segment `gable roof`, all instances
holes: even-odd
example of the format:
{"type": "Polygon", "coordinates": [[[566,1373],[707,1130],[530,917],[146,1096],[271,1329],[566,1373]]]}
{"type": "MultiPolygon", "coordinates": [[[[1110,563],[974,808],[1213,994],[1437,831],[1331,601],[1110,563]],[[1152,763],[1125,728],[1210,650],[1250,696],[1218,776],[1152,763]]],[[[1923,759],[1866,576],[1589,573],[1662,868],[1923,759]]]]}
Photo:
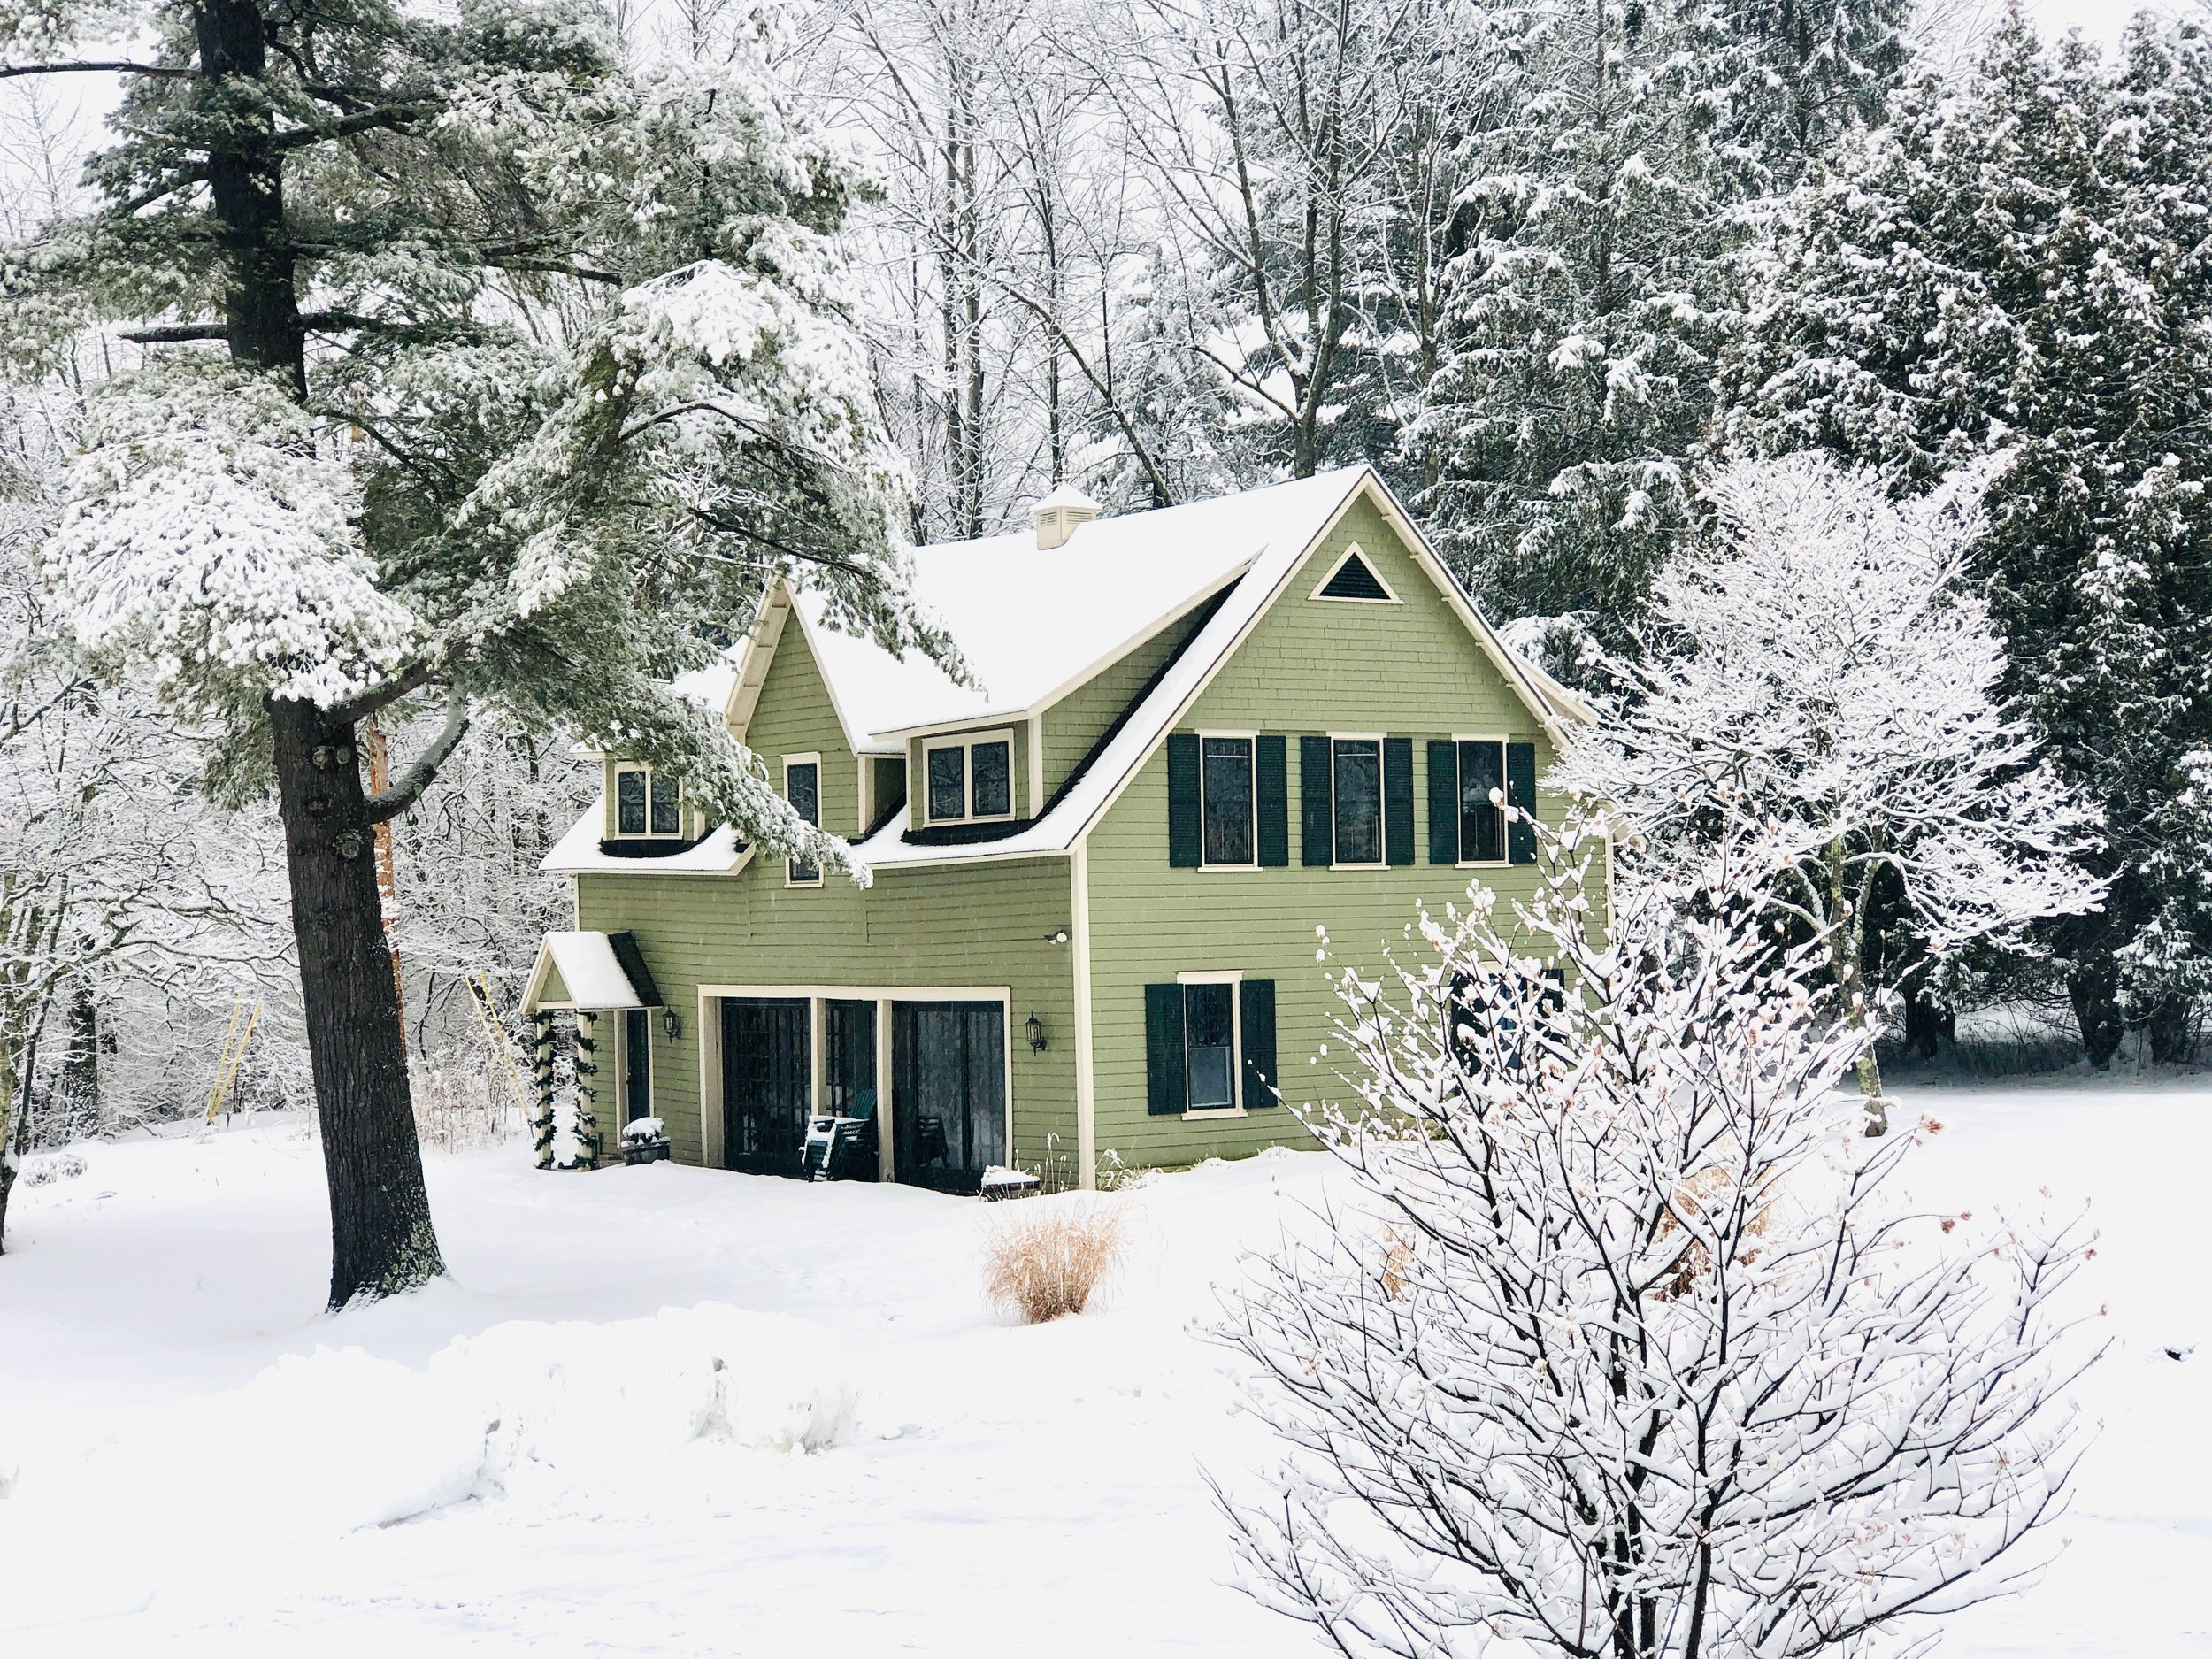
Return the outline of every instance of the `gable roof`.
{"type": "Polygon", "coordinates": [[[749,634],[714,668],[685,677],[679,687],[720,709],[741,741],[784,628],[795,618],[821,671],[851,748],[857,753],[902,754],[909,734],[1037,713],[1160,631],[1210,603],[1213,611],[1042,815],[993,839],[953,845],[910,842],[902,811],[856,847],[864,863],[889,866],[1066,851],[1098,818],[1350,505],[1363,497],[1375,503],[1510,687],[1558,747],[1594,716],[1581,700],[1510,649],[1481,616],[1373,470],[1362,465],[1217,499],[1083,523],[1062,547],[1041,550],[1028,532],[913,549],[910,575],[916,603],[956,641],[978,684],[963,684],[918,655],[901,661],[874,644],[826,626],[821,600],[777,583],[764,597],[749,634]]]}

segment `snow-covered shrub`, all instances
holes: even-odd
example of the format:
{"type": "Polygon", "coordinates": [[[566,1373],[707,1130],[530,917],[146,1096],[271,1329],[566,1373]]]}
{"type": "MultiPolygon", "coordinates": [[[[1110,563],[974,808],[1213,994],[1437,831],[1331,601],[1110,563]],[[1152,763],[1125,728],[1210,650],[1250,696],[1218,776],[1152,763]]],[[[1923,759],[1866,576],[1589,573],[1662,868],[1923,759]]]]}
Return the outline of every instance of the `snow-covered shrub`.
{"type": "Polygon", "coordinates": [[[1906,1614],[1954,1611],[2008,1582],[1982,1572],[2056,1514],[2074,1457],[2053,1297],[2085,1256],[2070,1233],[1909,1213],[1889,1192],[1918,1134],[1866,1140],[1841,1082],[1865,1038],[1811,981],[1812,953],[1777,944],[1732,855],[1686,887],[1623,890],[1609,940],[1599,936],[1584,878],[1594,848],[1575,830],[1544,835],[1540,895],[1506,918],[1478,888],[1467,913],[1421,918],[1425,964],[1340,981],[1356,1102],[1308,1116],[1351,1177],[1355,1197],[1320,1235],[1263,1256],[1232,1301],[1224,1337],[1255,1362],[1250,1396],[1286,1448],[1263,1498],[1220,1488],[1261,1600],[1321,1628],[1346,1655],[1473,1655],[1496,1636],[1529,1653],[1637,1659],[1748,1659],[1860,1648],[1867,1633],[1906,1614]]]}
{"type": "Polygon", "coordinates": [[[35,1156],[24,1161],[19,1178],[27,1187],[39,1187],[81,1177],[87,1172],[87,1165],[82,1156],[73,1151],[63,1150],[35,1156]]]}
{"type": "Polygon", "coordinates": [[[1081,1312],[1124,1265],[1129,1247],[1128,1210],[1125,1202],[1109,1195],[1073,1193],[1022,1201],[996,1212],[987,1229],[984,1250],[984,1292],[987,1302],[1033,1325],[1081,1312]]]}

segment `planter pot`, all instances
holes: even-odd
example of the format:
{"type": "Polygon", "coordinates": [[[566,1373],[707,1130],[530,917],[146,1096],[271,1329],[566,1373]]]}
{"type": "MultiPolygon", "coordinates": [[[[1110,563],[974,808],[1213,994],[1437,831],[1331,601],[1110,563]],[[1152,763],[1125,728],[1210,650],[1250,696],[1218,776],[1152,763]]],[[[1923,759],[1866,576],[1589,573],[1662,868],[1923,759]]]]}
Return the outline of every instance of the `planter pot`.
{"type": "Polygon", "coordinates": [[[634,1165],[669,1160],[671,1154],[671,1144],[665,1138],[650,1141],[625,1143],[621,1148],[621,1155],[625,1164],[634,1165]]]}

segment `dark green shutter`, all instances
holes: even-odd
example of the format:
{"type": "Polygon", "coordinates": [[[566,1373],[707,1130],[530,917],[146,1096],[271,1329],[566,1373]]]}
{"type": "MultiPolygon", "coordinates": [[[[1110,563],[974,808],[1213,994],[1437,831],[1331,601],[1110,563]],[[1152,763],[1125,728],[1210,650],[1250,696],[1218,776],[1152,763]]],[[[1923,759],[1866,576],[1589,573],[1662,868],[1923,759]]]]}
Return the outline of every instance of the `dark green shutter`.
{"type": "Polygon", "coordinates": [[[1286,739],[1280,734],[1258,736],[1255,747],[1255,783],[1257,829],[1257,861],[1263,867],[1282,867],[1289,863],[1287,822],[1286,739]]]}
{"type": "Polygon", "coordinates": [[[1171,733],[1167,740],[1169,847],[1170,864],[1176,868],[1197,868],[1202,864],[1202,804],[1200,773],[1200,739],[1194,733],[1171,733]]]}
{"type": "Polygon", "coordinates": [[[1146,985],[1145,990],[1148,1111],[1155,1115],[1180,1115],[1187,1110],[1187,1090],[1183,990],[1179,983],[1146,985]]]}
{"type": "Polygon", "coordinates": [[[1458,802],[1457,744],[1450,741],[1430,741],[1427,745],[1428,808],[1428,860],[1431,864],[1450,865],[1458,863],[1458,802]]]}
{"type": "Polygon", "coordinates": [[[1240,1039],[1242,1052],[1242,1102],[1247,1111],[1279,1103],[1275,1010],[1275,983],[1269,979],[1247,979],[1241,982],[1240,995],[1240,1039]]]}
{"type": "Polygon", "coordinates": [[[1302,736],[1300,741],[1302,828],[1302,863],[1308,866],[1328,866],[1333,863],[1333,803],[1330,740],[1325,737],[1302,736]]]}
{"type": "MultiPolygon", "coordinates": [[[[1529,742],[1509,742],[1506,746],[1507,800],[1509,804],[1533,816],[1536,809],[1536,775],[1535,746],[1529,742]]],[[[1517,819],[1509,826],[1508,835],[1509,860],[1514,864],[1532,864],[1536,858],[1536,837],[1532,825],[1517,819]]]]}
{"type": "Polygon", "coordinates": [[[1384,841],[1385,862],[1391,865],[1411,865],[1416,862],[1415,847],[1412,748],[1410,739],[1385,737],[1382,747],[1384,841]]]}

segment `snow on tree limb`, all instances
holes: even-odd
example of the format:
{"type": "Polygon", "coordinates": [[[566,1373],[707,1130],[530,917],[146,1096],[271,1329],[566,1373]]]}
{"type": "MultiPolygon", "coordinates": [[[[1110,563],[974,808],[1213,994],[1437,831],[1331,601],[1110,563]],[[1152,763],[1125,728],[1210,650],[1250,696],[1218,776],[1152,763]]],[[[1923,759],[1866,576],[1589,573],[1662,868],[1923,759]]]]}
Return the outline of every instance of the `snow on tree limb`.
{"type": "Polygon", "coordinates": [[[1847,1651],[1908,1615],[1950,1612],[2017,1581],[2039,1531],[2061,1511],[2079,1440],[2064,1391],[2086,1361],[2053,1304],[2088,1254],[2072,1227],[2006,1222],[1970,1233],[1955,1217],[1918,1214],[1892,1190],[1918,1135],[1866,1141],[1837,1088],[1866,1039],[1811,980],[1817,949],[1778,949],[1760,929],[1756,837],[1732,837],[1676,880],[1621,893],[1608,938],[1592,922],[1591,844],[1574,826],[1540,833],[1540,891],[1508,918],[1477,887],[1465,910],[1420,918],[1417,961],[1340,978],[1350,1100],[1306,1115],[1352,1178],[1353,1198],[1314,1234],[1259,1260],[1230,1300],[1222,1337],[1254,1362],[1249,1398],[1279,1438],[1283,1458],[1254,1486],[1222,1476],[1217,1485],[1260,1601],[1318,1627],[1345,1655],[1441,1658],[1505,1639],[1542,1654],[1637,1659],[1749,1659],[1847,1651]]]}
{"type": "Polygon", "coordinates": [[[66,509],[44,558],[67,599],[79,643],[107,662],[138,661],[151,670],[154,684],[188,707],[215,710],[279,696],[330,705],[363,691],[405,658],[419,636],[408,608],[381,592],[352,522],[359,494],[349,469],[316,454],[316,425],[276,386],[201,357],[160,361],[100,388],[86,426],[85,451],[69,470],[66,509]]]}

